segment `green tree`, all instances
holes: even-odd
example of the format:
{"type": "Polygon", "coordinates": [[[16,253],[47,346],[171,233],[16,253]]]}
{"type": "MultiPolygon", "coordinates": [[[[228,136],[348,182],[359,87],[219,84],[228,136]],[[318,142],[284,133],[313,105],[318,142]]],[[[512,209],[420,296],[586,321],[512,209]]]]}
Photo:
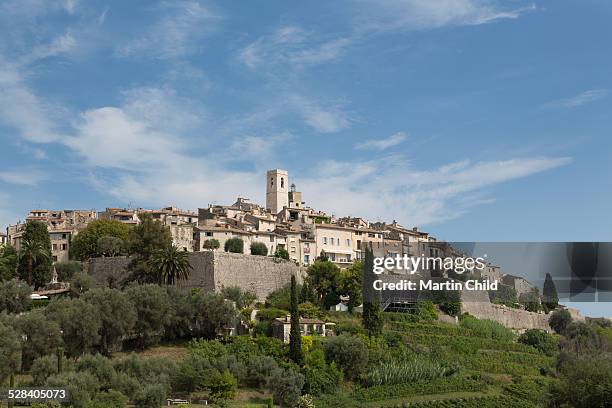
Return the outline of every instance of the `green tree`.
{"type": "Polygon", "coordinates": [[[98,239],[96,247],[98,256],[105,256],[110,257],[122,255],[125,251],[125,241],[121,238],[115,236],[105,235],[98,239]]]}
{"type": "Polygon", "coordinates": [[[194,313],[192,320],[193,337],[202,337],[206,339],[214,339],[218,333],[222,333],[224,328],[232,327],[236,323],[237,311],[231,302],[226,301],[221,294],[200,292],[192,295],[192,309],[194,313]]]}
{"type": "Polygon", "coordinates": [[[243,253],[244,247],[244,241],[240,238],[235,237],[227,240],[224,245],[224,252],[239,253],[243,253]]]}
{"type": "Polygon", "coordinates": [[[374,258],[372,249],[366,246],[364,264],[364,276],[363,280],[364,284],[363,291],[364,300],[362,318],[362,324],[369,336],[377,336],[381,334],[383,326],[382,313],[380,303],[380,292],[374,289],[373,283],[376,278],[373,270],[374,264],[374,258]]]}
{"type": "Polygon", "coordinates": [[[212,250],[218,249],[220,246],[220,244],[218,240],[216,239],[207,239],[202,243],[202,247],[203,249],[212,250]]]}
{"type": "Polygon", "coordinates": [[[21,347],[18,336],[14,329],[5,325],[0,321],[0,384],[3,384],[6,379],[11,375],[17,373],[21,363],[21,347]]]}
{"type": "Polygon", "coordinates": [[[300,397],[302,388],[304,383],[304,379],[303,375],[289,368],[279,368],[272,373],[269,385],[275,401],[282,407],[294,407],[300,397]]]}
{"type": "Polygon", "coordinates": [[[550,273],[546,273],[545,280],[543,286],[543,303],[547,311],[556,309],[558,305],[558,295],[556,287],[554,282],[550,273]]]}
{"type": "Polygon", "coordinates": [[[55,262],[54,266],[58,275],[58,280],[61,282],[69,282],[74,275],[82,271],[82,265],[80,261],[64,261],[62,262],[55,262]]]}
{"type": "Polygon", "coordinates": [[[166,290],[156,285],[130,285],[125,292],[128,296],[134,306],[137,316],[136,322],[133,329],[136,336],[136,346],[142,349],[146,346],[153,344],[163,335],[163,330],[168,317],[171,311],[171,304],[166,290]]]}
{"type": "Polygon", "coordinates": [[[151,259],[150,264],[153,273],[159,277],[159,284],[172,285],[178,281],[184,281],[188,279],[192,268],[189,259],[189,252],[179,250],[176,246],[171,245],[156,252],[151,259]]]}
{"type": "Polygon", "coordinates": [[[319,305],[325,309],[327,309],[332,305],[337,303],[338,299],[338,290],[340,282],[340,268],[331,261],[326,261],[316,260],[307,270],[307,282],[313,289],[317,295],[319,305]]]}
{"type": "Polygon", "coordinates": [[[541,308],[540,298],[538,294],[536,290],[523,293],[519,296],[519,303],[523,305],[527,311],[534,312],[538,312],[541,308]]]}
{"type": "Polygon", "coordinates": [[[255,242],[251,243],[250,248],[251,255],[254,255],[267,256],[268,252],[268,248],[264,243],[260,242],[255,242]]]}
{"type": "Polygon", "coordinates": [[[503,304],[509,306],[514,306],[518,301],[517,293],[514,287],[506,285],[499,283],[497,290],[492,290],[488,292],[490,300],[493,303],[503,304]]]}
{"type": "Polygon", "coordinates": [[[361,304],[362,300],[363,278],[363,262],[359,261],[355,261],[351,266],[340,271],[340,293],[349,296],[348,308],[349,312],[353,312],[353,308],[361,304]]]}
{"type": "Polygon", "coordinates": [[[94,306],[101,320],[101,326],[99,331],[100,337],[100,344],[99,349],[103,354],[108,355],[120,344],[122,337],[129,333],[134,326],[136,319],[136,314],[134,306],[127,295],[115,289],[101,288],[88,290],[83,296],[83,300],[94,306]]]}
{"type": "Polygon", "coordinates": [[[91,276],[83,272],[79,272],[74,275],[70,281],[70,291],[73,296],[80,297],[89,290],[96,287],[97,285],[95,281],[91,276]]]}
{"type": "Polygon", "coordinates": [[[225,299],[235,302],[237,309],[242,309],[251,306],[253,302],[258,298],[254,293],[247,291],[243,291],[240,287],[236,286],[231,286],[223,288],[221,292],[225,299]]]}
{"type": "Polygon", "coordinates": [[[41,310],[34,310],[34,311],[18,316],[15,322],[15,329],[21,340],[22,354],[22,370],[28,370],[35,359],[42,356],[53,353],[56,347],[62,346],[62,339],[59,325],[45,316],[41,310]]]}
{"type": "Polygon", "coordinates": [[[612,400],[612,359],[608,356],[597,356],[599,357],[570,358],[561,363],[559,367],[560,381],[552,381],[548,394],[548,407],[573,407],[578,408],[609,407],[612,400]]]}
{"type": "Polygon", "coordinates": [[[70,258],[83,261],[93,257],[103,256],[98,245],[100,239],[104,237],[112,237],[120,239],[126,243],[131,226],[118,221],[104,220],[96,220],[89,223],[85,229],[81,231],[72,239],[70,247],[70,258]]]}
{"type": "Polygon", "coordinates": [[[24,283],[14,279],[9,281],[0,282],[0,312],[3,312],[16,314],[24,312],[30,308],[31,302],[30,296],[32,292],[31,288],[24,283]]]}
{"type": "Polygon", "coordinates": [[[151,215],[147,213],[140,213],[139,218],[141,222],[130,230],[128,238],[128,251],[132,258],[128,267],[130,274],[129,281],[135,281],[139,283],[159,283],[159,277],[152,265],[152,260],[156,253],[168,247],[172,246],[172,238],[170,228],[158,221],[153,219],[151,215]]]}
{"type": "Polygon", "coordinates": [[[341,336],[331,337],[325,344],[325,359],[329,364],[334,363],[344,372],[345,376],[352,379],[357,379],[367,366],[368,360],[368,350],[364,342],[360,337],[355,336],[339,335],[341,336]]]}
{"type": "Polygon", "coordinates": [[[559,343],[553,336],[549,334],[542,330],[534,329],[528,329],[522,334],[518,337],[518,342],[524,344],[531,346],[545,354],[552,356],[558,351],[559,343]]]}
{"type": "Polygon", "coordinates": [[[227,401],[234,398],[237,386],[237,379],[227,370],[221,372],[218,370],[214,370],[203,380],[203,388],[208,391],[209,396],[212,402],[221,407],[226,406],[227,401]]]}
{"type": "Polygon", "coordinates": [[[289,260],[289,253],[286,249],[278,247],[277,248],[273,257],[286,260],[289,260]]]}
{"type": "Polygon", "coordinates": [[[300,319],[298,307],[298,294],[295,275],[291,275],[291,295],[290,316],[291,314],[290,323],[290,334],[289,353],[291,360],[300,366],[304,358],[303,357],[301,346],[301,342],[300,319]]]}
{"type": "Polygon", "coordinates": [[[556,310],[558,311],[553,312],[549,318],[549,325],[556,333],[563,334],[568,326],[572,322],[572,318],[570,313],[566,309],[556,310]]]}
{"type": "Polygon", "coordinates": [[[97,310],[90,304],[80,299],[59,299],[51,302],[44,310],[44,314],[51,320],[56,322],[60,327],[62,331],[62,336],[66,353],[70,357],[76,358],[84,354],[94,350],[94,346],[98,344],[100,340],[99,332],[101,328],[101,320],[97,310]]]}
{"type": "Polygon", "coordinates": [[[50,355],[46,355],[35,359],[31,367],[31,372],[33,379],[34,385],[39,386],[44,386],[48,378],[54,375],[58,374],[56,358],[50,355]]]}
{"type": "Polygon", "coordinates": [[[51,267],[52,265],[50,236],[46,224],[39,221],[29,221],[26,225],[22,238],[20,249],[20,260],[18,269],[20,277],[28,282],[29,285],[33,285],[37,288],[43,286],[51,280],[51,267]]]}
{"type": "Polygon", "coordinates": [[[14,279],[16,276],[17,269],[19,262],[19,254],[12,245],[0,245],[0,282],[14,279]]]}

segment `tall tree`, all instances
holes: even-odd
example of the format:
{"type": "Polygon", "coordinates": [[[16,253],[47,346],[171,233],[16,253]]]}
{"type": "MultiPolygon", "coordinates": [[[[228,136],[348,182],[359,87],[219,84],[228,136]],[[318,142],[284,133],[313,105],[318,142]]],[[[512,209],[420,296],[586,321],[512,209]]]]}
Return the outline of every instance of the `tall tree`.
{"type": "Polygon", "coordinates": [[[338,300],[338,292],[340,281],[340,268],[332,262],[327,260],[327,261],[318,260],[308,267],[307,272],[308,275],[307,280],[309,284],[314,290],[318,296],[319,305],[323,308],[327,309],[331,305],[337,304],[338,300]]]}
{"type": "Polygon", "coordinates": [[[295,275],[292,275],[291,280],[291,295],[290,318],[290,338],[289,349],[290,357],[296,364],[301,365],[303,358],[301,346],[301,336],[299,319],[300,319],[298,307],[298,293],[295,275]]]}
{"type": "Polygon", "coordinates": [[[135,281],[141,283],[159,283],[159,277],[156,272],[151,266],[151,260],[156,253],[172,245],[172,237],[169,227],[152,218],[150,214],[144,213],[140,213],[139,218],[141,222],[130,230],[128,241],[128,253],[133,256],[128,268],[130,272],[129,281],[135,281]]]}
{"type": "Polygon", "coordinates": [[[363,261],[355,261],[351,266],[341,271],[340,276],[340,293],[349,296],[348,308],[349,312],[352,312],[354,307],[360,304],[362,300],[363,274],[363,261]]]}
{"type": "Polygon", "coordinates": [[[556,287],[554,282],[550,273],[546,273],[545,280],[543,286],[543,303],[548,310],[554,310],[558,305],[558,295],[556,287]]]}
{"type": "Polygon", "coordinates": [[[369,336],[377,336],[381,334],[383,325],[380,302],[381,292],[374,289],[373,284],[376,277],[373,271],[374,265],[374,258],[372,248],[366,245],[364,264],[363,294],[364,298],[362,320],[362,324],[369,336]]]}
{"type": "Polygon", "coordinates": [[[11,375],[16,373],[19,368],[21,360],[21,348],[18,335],[12,328],[7,326],[0,322],[0,384],[3,384],[6,379],[11,375]]]}
{"type": "Polygon", "coordinates": [[[88,352],[92,352],[95,345],[99,343],[100,337],[101,321],[99,313],[94,306],[81,299],[62,299],[51,302],[44,310],[44,314],[51,320],[56,322],[61,328],[66,353],[70,357],[76,358],[88,352]]]}
{"type": "Polygon", "coordinates": [[[38,221],[28,221],[25,228],[22,238],[20,250],[20,260],[18,270],[20,278],[27,281],[29,285],[33,285],[37,288],[44,285],[50,281],[52,272],[51,244],[49,232],[45,223],[38,221]]]}
{"type": "MultiPolygon", "coordinates": [[[[49,251],[41,241],[30,239],[24,239],[21,244],[21,257],[24,266],[22,270],[24,272],[21,277],[25,279],[28,284],[37,287],[43,286],[44,284],[49,282],[50,279],[45,279],[46,275],[43,270],[48,268],[49,272],[52,265],[48,265],[51,258],[51,255],[49,251]],[[35,277],[34,273],[35,268],[42,272],[35,277]]],[[[49,277],[52,273],[48,273],[49,277]]]]}
{"type": "MultiPolygon", "coordinates": [[[[105,220],[97,220],[89,223],[85,229],[79,232],[73,239],[70,246],[70,254],[71,258],[83,261],[92,257],[96,257],[104,255],[108,251],[107,242],[111,236],[115,238],[114,243],[118,243],[117,239],[121,240],[124,244],[127,240],[130,229],[129,225],[117,221],[105,220]]],[[[123,246],[119,252],[121,253],[125,252],[123,246]]],[[[115,248],[110,252],[117,252],[115,248]]]]}
{"type": "Polygon", "coordinates": [[[134,326],[137,317],[133,304],[129,299],[127,295],[118,290],[105,288],[103,289],[92,289],[86,292],[82,297],[83,300],[95,307],[101,319],[101,324],[99,332],[100,336],[100,352],[108,356],[120,343],[122,338],[130,332],[134,326]]]}
{"type": "Polygon", "coordinates": [[[189,252],[179,250],[176,246],[171,245],[156,252],[150,261],[150,265],[154,273],[158,276],[159,284],[173,285],[177,281],[188,279],[192,268],[189,259],[189,252]]]}
{"type": "Polygon", "coordinates": [[[19,260],[19,255],[15,249],[12,245],[2,245],[0,248],[0,281],[6,281],[11,280],[16,277],[16,272],[19,260]]]}

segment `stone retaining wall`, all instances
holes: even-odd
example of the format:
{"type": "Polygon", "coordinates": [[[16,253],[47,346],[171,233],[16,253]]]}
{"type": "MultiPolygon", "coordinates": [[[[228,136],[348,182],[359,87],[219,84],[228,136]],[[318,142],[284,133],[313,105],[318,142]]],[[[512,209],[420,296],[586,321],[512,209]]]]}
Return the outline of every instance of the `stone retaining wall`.
{"type": "MultiPolygon", "coordinates": [[[[225,287],[236,286],[255,293],[259,300],[264,300],[269,293],[289,283],[292,275],[296,275],[297,281],[301,282],[305,274],[304,269],[289,261],[281,260],[269,257],[229,253],[217,251],[203,251],[189,254],[189,259],[193,269],[188,280],[177,285],[186,289],[199,288],[208,291],[219,291],[225,287]]],[[[107,258],[96,258],[89,260],[88,272],[98,283],[107,284],[109,279],[115,277],[125,277],[129,258],[125,257],[112,257],[107,258]]]]}

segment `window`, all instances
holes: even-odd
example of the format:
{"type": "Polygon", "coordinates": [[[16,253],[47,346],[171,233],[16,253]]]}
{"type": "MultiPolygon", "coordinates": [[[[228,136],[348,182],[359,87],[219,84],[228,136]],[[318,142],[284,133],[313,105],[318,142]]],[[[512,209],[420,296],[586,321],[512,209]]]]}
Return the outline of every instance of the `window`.
{"type": "Polygon", "coordinates": [[[270,182],[271,187],[274,187],[274,179],[272,178],[271,177],[270,182]]]}
{"type": "Polygon", "coordinates": [[[270,235],[270,242],[274,242],[274,236],[272,235],[270,235]]]}
{"type": "Polygon", "coordinates": [[[66,239],[67,235],[68,234],[62,234],[62,239],[66,239]]]}
{"type": "Polygon", "coordinates": [[[210,237],[214,236],[213,235],[213,233],[211,232],[205,232],[205,236],[210,237]]]}
{"type": "Polygon", "coordinates": [[[53,244],[52,246],[52,250],[54,251],[57,250],[57,244],[53,244]]]}
{"type": "Polygon", "coordinates": [[[65,244],[63,244],[61,245],[62,251],[65,251],[67,249],[67,245],[65,244]]]}
{"type": "Polygon", "coordinates": [[[327,244],[327,237],[323,237],[323,243],[326,244],[327,244]]]}
{"type": "Polygon", "coordinates": [[[346,241],[346,246],[350,247],[351,245],[351,241],[352,240],[348,239],[346,241]]]}
{"type": "Polygon", "coordinates": [[[357,250],[361,250],[361,240],[357,240],[357,250]]]}
{"type": "Polygon", "coordinates": [[[279,187],[284,188],[284,178],[281,177],[281,186],[279,187]]]}

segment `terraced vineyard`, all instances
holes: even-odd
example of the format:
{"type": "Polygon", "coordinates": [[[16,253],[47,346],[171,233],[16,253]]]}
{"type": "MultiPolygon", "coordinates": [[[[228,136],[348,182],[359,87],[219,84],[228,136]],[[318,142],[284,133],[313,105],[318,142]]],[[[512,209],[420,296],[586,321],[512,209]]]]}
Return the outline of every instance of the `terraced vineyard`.
{"type": "Polygon", "coordinates": [[[316,400],[316,407],[361,407],[386,408],[415,407],[419,408],[474,407],[482,408],[493,407],[526,408],[540,406],[550,378],[542,375],[550,371],[554,359],[529,346],[519,343],[506,332],[503,336],[492,331],[484,333],[464,326],[440,323],[412,323],[387,319],[385,326],[385,338],[395,338],[397,349],[407,348],[419,356],[453,368],[453,374],[422,381],[408,381],[390,384],[367,387],[357,385],[333,396],[323,396],[316,400]]]}

